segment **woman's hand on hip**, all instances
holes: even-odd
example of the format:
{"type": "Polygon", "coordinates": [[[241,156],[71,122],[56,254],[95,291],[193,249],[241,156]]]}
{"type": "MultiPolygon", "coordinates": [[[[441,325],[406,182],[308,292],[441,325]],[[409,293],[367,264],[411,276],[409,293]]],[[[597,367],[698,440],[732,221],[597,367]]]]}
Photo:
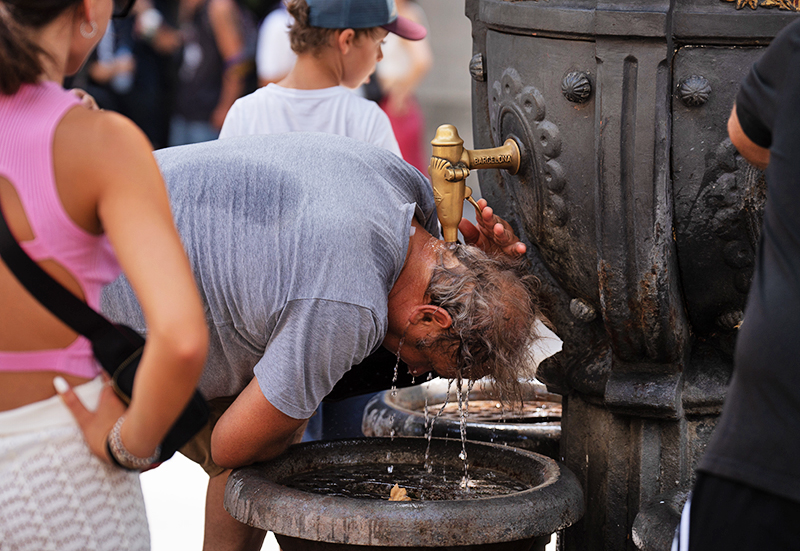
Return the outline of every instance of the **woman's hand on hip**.
{"type": "Polygon", "coordinates": [[[111,386],[107,383],[102,390],[97,408],[94,412],[86,408],[74,391],[64,379],[57,376],[54,380],[54,385],[65,404],[70,410],[79,426],[92,453],[107,463],[112,464],[111,458],[108,456],[106,443],[109,432],[119,417],[124,414],[127,408],[125,404],[116,394],[111,386]]]}

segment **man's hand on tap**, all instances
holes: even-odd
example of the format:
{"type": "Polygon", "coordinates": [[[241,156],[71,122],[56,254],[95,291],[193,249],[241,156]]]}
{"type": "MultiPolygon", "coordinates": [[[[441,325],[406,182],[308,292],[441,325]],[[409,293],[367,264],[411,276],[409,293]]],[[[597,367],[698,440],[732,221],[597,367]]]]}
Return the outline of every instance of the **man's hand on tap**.
{"type": "Polygon", "coordinates": [[[474,245],[489,253],[496,253],[501,252],[516,257],[523,255],[526,251],[526,245],[521,242],[507,222],[495,214],[484,199],[479,199],[478,204],[481,209],[480,215],[476,217],[478,223],[477,227],[465,218],[460,221],[459,228],[467,244],[474,245]]]}

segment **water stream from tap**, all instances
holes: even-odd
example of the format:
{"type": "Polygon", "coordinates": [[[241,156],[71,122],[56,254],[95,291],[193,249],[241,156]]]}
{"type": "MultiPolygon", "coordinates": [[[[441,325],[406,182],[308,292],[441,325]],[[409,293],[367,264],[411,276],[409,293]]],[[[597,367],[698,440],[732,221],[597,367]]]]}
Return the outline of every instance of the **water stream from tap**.
{"type": "MultiPolygon", "coordinates": [[[[396,361],[394,368],[390,394],[393,399],[397,394],[397,385],[399,366],[401,360],[400,353],[404,342],[405,330],[399,341],[398,348],[396,355],[396,361]]],[[[396,419],[394,413],[391,413],[389,418],[390,426],[390,438],[393,440],[396,434],[396,430],[394,424],[396,419]]]]}
{"type": "Polygon", "coordinates": [[[456,389],[459,408],[460,420],[460,432],[462,448],[459,458],[463,461],[464,469],[464,475],[461,481],[460,486],[465,492],[469,492],[470,484],[468,466],[468,459],[466,449],[466,429],[469,405],[469,395],[475,382],[470,379],[467,385],[466,392],[462,389],[463,379],[459,378],[457,381],[457,385],[456,389]]]}
{"type": "MultiPolygon", "coordinates": [[[[405,335],[405,330],[399,341],[396,356],[396,361],[394,368],[391,388],[390,393],[392,397],[395,397],[397,393],[397,385],[399,366],[401,359],[400,355],[402,347],[404,343],[405,335]]],[[[396,434],[396,430],[394,426],[396,418],[393,411],[389,416],[390,436],[392,442],[396,434]]],[[[386,460],[390,462],[387,471],[391,474],[395,468],[391,462],[391,451],[387,451],[386,460]]]]}
{"type": "MultiPolygon", "coordinates": [[[[427,390],[424,394],[424,406],[423,410],[425,431],[427,436],[429,429],[429,398],[427,390]]],[[[428,372],[426,382],[430,382],[433,378],[433,372],[428,372]]],[[[430,441],[430,437],[428,437],[428,441],[430,441]]]]}
{"type": "Polygon", "coordinates": [[[396,362],[394,368],[391,389],[391,396],[395,397],[397,393],[397,384],[399,368],[400,360],[401,362],[400,354],[404,341],[405,335],[405,331],[403,335],[400,339],[397,352],[396,353],[396,362]]]}
{"type": "Polygon", "coordinates": [[[433,430],[435,421],[439,419],[448,404],[449,400],[450,390],[454,380],[453,379],[449,379],[444,401],[437,413],[432,419],[429,415],[429,412],[427,406],[427,398],[426,396],[425,409],[425,420],[427,444],[424,461],[425,470],[429,473],[431,473],[433,467],[430,461],[430,450],[433,430]]]}

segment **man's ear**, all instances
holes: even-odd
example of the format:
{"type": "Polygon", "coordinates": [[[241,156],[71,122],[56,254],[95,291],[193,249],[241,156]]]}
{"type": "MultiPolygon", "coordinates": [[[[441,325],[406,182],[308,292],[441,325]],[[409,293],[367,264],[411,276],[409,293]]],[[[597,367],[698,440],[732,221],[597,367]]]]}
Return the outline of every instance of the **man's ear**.
{"type": "Polygon", "coordinates": [[[343,30],[337,31],[336,40],[337,45],[341,53],[345,55],[349,52],[353,45],[355,40],[355,31],[352,29],[345,29],[343,30]]]}
{"type": "Polygon", "coordinates": [[[448,312],[442,308],[431,304],[420,305],[415,307],[410,317],[409,322],[413,324],[432,324],[437,326],[441,329],[448,329],[452,324],[452,319],[448,312]]]}

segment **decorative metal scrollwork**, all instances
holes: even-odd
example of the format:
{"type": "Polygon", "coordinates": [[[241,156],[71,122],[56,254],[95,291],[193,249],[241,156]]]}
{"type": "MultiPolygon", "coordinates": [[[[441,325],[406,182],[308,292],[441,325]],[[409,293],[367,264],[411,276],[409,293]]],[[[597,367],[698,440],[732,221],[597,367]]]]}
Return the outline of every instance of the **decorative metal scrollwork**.
{"type": "Polygon", "coordinates": [[[518,176],[506,179],[511,194],[517,202],[528,235],[556,257],[567,258],[562,254],[567,242],[566,231],[570,218],[568,203],[563,196],[568,192],[567,174],[559,159],[562,147],[562,136],[556,124],[547,118],[545,98],[539,89],[525,82],[516,69],[508,66],[490,88],[491,96],[490,124],[496,140],[500,141],[507,136],[514,136],[522,146],[527,163],[525,170],[518,176]]]}
{"type": "Polygon", "coordinates": [[[597,315],[595,308],[590,304],[584,300],[579,298],[573,298],[570,302],[569,308],[572,315],[577,319],[585,323],[589,323],[595,319],[597,315]]]}
{"type": "Polygon", "coordinates": [[[469,71],[472,77],[475,81],[482,82],[486,80],[486,74],[485,70],[483,54],[477,53],[471,58],[469,65],[469,71]]]}
{"type": "Polygon", "coordinates": [[[587,73],[574,71],[576,72],[571,72],[564,76],[561,87],[563,94],[568,101],[575,103],[585,103],[590,98],[592,91],[592,85],[587,73]]]}
{"type": "Polygon", "coordinates": [[[726,2],[731,3],[736,2],[736,10],[748,7],[755,11],[758,7],[769,8],[776,8],[780,10],[791,11],[800,11],[800,0],[720,0],[726,2]]]}
{"type": "Polygon", "coordinates": [[[733,283],[736,290],[744,295],[748,292],[755,262],[755,252],[760,236],[764,207],[766,200],[766,185],[763,172],[749,164],[742,162],[745,168],[741,170],[734,157],[735,149],[729,139],[725,139],[717,148],[716,156],[719,173],[710,185],[705,188],[700,196],[712,216],[709,221],[709,228],[721,241],[722,260],[728,268],[735,273],[733,283]]]}
{"type": "Polygon", "coordinates": [[[705,104],[708,100],[712,90],[708,80],[701,76],[693,75],[683,79],[679,84],[678,89],[678,94],[682,102],[688,107],[697,107],[705,104]]]}

